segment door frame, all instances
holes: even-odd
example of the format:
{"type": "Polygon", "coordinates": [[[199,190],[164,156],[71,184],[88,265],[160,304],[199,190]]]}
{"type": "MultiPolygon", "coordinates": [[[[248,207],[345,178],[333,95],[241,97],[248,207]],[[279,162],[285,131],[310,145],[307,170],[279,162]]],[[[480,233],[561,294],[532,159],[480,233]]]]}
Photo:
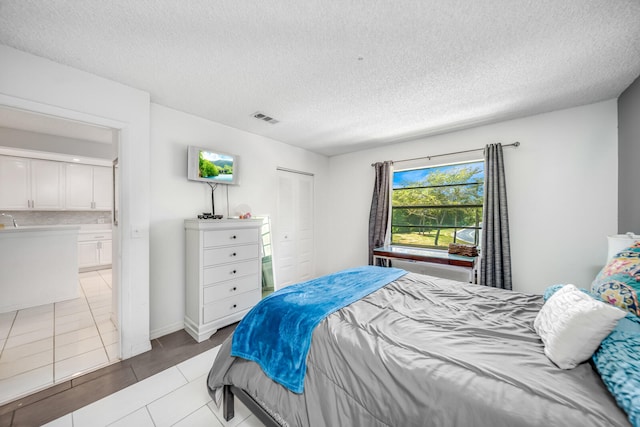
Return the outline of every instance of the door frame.
{"type": "MultiPolygon", "coordinates": [[[[112,145],[114,150],[112,154],[113,158],[120,158],[120,145],[128,143],[128,123],[108,118],[80,112],[11,96],[0,93],[0,106],[17,109],[61,119],[75,121],[90,125],[109,128],[113,130],[114,138],[112,145]]],[[[122,358],[132,357],[125,349],[130,348],[132,343],[128,343],[128,334],[122,332],[131,326],[125,321],[132,316],[123,316],[123,307],[129,307],[133,304],[129,300],[133,285],[122,275],[122,246],[126,243],[121,226],[120,228],[117,223],[112,225],[113,244],[112,249],[112,287],[114,291],[115,315],[113,320],[117,322],[120,346],[118,356],[122,358]]],[[[120,210],[119,215],[127,215],[126,211],[120,210]]],[[[122,199],[118,204],[122,206],[122,199]]]]}

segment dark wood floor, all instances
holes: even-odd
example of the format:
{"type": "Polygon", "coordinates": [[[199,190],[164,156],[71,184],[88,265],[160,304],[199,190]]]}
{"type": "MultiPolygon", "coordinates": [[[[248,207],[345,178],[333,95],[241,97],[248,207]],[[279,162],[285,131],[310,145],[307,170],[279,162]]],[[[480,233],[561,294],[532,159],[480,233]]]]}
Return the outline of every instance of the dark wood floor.
{"type": "Polygon", "coordinates": [[[221,344],[232,332],[237,323],[221,329],[208,340],[198,343],[183,330],[152,340],[152,349],[145,353],[51,387],[0,407],[0,427],[31,426],[38,426],[56,419],[177,364],[221,344]]]}

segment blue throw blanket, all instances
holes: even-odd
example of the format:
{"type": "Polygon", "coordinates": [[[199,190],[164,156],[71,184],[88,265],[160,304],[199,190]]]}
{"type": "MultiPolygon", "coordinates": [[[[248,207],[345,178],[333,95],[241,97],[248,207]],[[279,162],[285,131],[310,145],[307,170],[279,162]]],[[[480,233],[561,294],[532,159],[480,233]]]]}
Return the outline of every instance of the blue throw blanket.
{"type": "Polygon", "coordinates": [[[400,269],[366,266],[346,270],[288,287],[271,294],[254,307],[241,321],[234,332],[231,355],[257,362],[269,377],[296,393],[302,393],[306,371],[306,359],[310,347],[313,330],[322,320],[332,313],[362,298],[404,275],[406,271],[400,269]]]}

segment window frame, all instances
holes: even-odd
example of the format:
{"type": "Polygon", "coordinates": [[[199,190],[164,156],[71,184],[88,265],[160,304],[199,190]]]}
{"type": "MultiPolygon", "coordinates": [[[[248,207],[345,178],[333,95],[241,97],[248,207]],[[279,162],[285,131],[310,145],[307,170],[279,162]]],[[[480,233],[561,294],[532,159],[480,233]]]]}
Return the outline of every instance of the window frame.
{"type": "MultiPolygon", "coordinates": [[[[428,250],[447,250],[449,243],[437,245],[428,245],[405,243],[394,243],[394,233],[394,228],[412,228],[425,231],[432,230],[453,230],[453,243],[473,244],[479,248],[481,239],[484,204],[484,196],[482,203],[464,204],[430,205],[404,205],[396,206],[394,203],[394,192],[399,191],[415,189],[424,189],[478,185],[482,186],[480,193],[484,195],[484,187],[486,178],[483,167],[482,174],[482,180],[478,182],[455,184],[444,184],[398,188],[394,188],[394,179],[391,180],[391,192],[389,212],[389,234],[390,244],[394,246],[402,246],[416,248],[422,248],[428,250]],[[417,209],[476,209],[476,218],[475,225],[471,226],[462,226],[457,224],[431,225],[422,225],[394,224],[393,220],[394,216],[394,210],[401,209],[417,209]],[[457,231],[467,229],[478,230],[474,235],[474,243],[464,240],[458,240],[457,231]]],[[[394,175],[401,172],[432,169],[436,169],[449,166],[484,164],[484,159],[470,159],[464,161],[415,167],[392,171],[394,175]]]]}

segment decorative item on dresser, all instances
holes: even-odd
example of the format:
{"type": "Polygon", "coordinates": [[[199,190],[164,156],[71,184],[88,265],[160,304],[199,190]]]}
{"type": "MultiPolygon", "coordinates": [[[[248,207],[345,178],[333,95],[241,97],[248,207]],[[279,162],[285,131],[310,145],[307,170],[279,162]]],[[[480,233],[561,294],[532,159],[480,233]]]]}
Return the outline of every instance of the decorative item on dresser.
{"type": "Polygon", "coordinates": [[[261,262],[260,245],[262,220],[237,219],[209,220],[187,219],[185,223],[186,235],[186,292],[185,329],[196,341],[201,342],[213,335],[218,329],[238,321],[261,299],[261,262]]]}

